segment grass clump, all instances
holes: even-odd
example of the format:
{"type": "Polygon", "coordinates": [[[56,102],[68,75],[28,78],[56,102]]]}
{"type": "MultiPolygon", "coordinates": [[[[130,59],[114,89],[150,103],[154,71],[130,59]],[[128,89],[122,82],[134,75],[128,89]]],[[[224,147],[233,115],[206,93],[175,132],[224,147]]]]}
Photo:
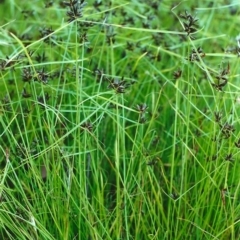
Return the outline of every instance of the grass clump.
{"type": "Polygon", "coordinates": [[[209,239],[240,239],[239,155],[240,142],[239,129],[239,47],[239,4],[228,1],[202,2],[187,1],[177,4],[172,1],[84,1],[71,0],[67,1],[1,1],[0,82],[0,146],[1,152],[0,239],[209,239]]]}

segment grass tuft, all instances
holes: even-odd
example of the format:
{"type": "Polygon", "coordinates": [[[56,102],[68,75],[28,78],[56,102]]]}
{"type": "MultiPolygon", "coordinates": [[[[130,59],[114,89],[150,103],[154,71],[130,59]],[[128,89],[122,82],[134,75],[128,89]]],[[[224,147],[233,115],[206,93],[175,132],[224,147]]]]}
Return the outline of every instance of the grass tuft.
{"type": "Polygon", "coordinates": [[[183,1],[177,4],[173,1],[87,1],[83,0],[55,1],[4,1],[0,2],[0,50],[0,201],[0,239],[157,239],[200,239],[240,239],[240,184],[239,177],[240,119],[239,114],[240,100],[238,83],[240,46],[239,37],[239,4],[235,1],[183,1]]]}

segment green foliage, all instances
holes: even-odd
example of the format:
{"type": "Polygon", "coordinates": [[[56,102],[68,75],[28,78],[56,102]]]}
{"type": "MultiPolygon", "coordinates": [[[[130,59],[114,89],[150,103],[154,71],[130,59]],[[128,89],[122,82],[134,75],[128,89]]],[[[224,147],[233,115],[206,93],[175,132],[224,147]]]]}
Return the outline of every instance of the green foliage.
{"type": "Polygon", "coordinates": [[[0,53],[0,162],[1,166],[0,179],[0,239],[176,239],[240,239],[240,185],[239,176],[240,120],[239,111],[240,101],[238,80],[240,48],[239,3],[228,1],[183,1],[179,3],[167,0],[157,1],[83,1],[12,1],[0,1],[1,28],[0,53]]]}

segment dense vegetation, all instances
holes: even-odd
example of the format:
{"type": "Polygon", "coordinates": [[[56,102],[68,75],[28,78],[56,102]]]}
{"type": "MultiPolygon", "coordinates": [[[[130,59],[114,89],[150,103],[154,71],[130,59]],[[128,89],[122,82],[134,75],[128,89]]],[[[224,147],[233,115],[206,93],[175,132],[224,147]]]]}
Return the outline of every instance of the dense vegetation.
{"type": "Polygon", "coordinates": [[[171,240],[194,239],[240,239],[240,165],[239,160],[240,138],[240,89],[239,85],[240,27],[239,23],[240,15],[239,3],[225,0],[213,1],[137,1],[133,0],[105,1],[98,0],[34,1],[9,0],[0,2],[0,60],[0,168],[0,239],[135,239],[167,239],[171,240]]]}

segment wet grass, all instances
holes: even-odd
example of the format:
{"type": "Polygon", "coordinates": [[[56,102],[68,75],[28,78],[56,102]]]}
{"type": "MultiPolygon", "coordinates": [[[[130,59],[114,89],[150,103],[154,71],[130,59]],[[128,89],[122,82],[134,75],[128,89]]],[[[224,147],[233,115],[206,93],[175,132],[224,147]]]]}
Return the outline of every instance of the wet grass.
{"type": "Polygon", "coordinates": [[[240,191],[239,172],[240,124],[239,65],[240,43],[239,4],[228,1],[202,1],[198,5],[193,1],[184,1],[176,5],[175,1],[88,1],[0,1],[1,20],[0,61],[0,147],[1,151],[0,232],[1,239],[203,239],[240,239],[240,191]]]}

